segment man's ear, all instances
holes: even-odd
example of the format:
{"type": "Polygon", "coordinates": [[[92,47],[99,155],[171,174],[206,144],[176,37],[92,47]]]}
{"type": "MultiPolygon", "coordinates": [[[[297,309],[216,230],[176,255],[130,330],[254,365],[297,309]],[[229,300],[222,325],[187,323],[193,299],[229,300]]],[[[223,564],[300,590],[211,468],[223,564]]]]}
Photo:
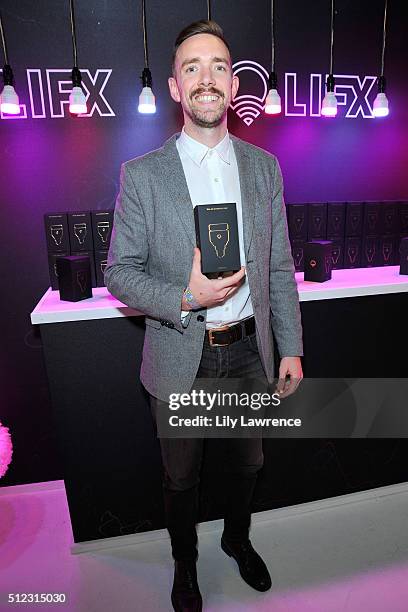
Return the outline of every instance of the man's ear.
{"type": "Polygon", "coordinates": [[[181,101],[180,95],[177,83],[175,78],[173,77],[169,77],[168,79],[168,83],[170,94],[173,100],[177,102],[181,101]]]}
{"type": "Polygon", "coordinates": [[[232,95],[232,100],[234,100],[239,88],[239,77],[235,75],[232,78],[232,89],[231,87],[232,95]]]}

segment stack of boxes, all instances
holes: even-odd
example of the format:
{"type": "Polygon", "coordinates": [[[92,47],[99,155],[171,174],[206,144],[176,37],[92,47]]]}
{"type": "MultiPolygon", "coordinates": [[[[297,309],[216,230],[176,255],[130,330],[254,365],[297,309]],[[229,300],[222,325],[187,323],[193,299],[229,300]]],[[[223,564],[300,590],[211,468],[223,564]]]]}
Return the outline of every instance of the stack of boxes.
{"type": "Polygon", "coordinates": [[[408,202],[332,202],[328,203],[287,204],[287,213],[289,234],[296,271],[304,271],[304,242],[327,240],[332,241],[332,269],[398,265],[400,261],[400,246],[402,238],[408,236],[408,202]]]}
{"type": "Polygon", "coordinates": [[[75,255],[88,256],[90,261],[92,287],[104,287],[104,273],[107,263],[107,258],[113,224],[113,210],[104,211],[93,211],[58,213],[48,213],[44,215],[45,226],[51,287],[54,291],[58,289],[58,280],[56,260],[61,256],[75,255]]]}

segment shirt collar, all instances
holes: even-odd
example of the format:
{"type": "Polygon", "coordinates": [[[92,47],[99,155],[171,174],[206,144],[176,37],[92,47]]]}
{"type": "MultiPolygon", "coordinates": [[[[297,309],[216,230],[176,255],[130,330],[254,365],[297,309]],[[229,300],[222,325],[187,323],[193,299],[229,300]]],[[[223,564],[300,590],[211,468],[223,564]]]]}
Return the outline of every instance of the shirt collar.
{"type": "Polygon", "coordinates": [[[207,155],[209,151],[215,151],[225,163],[230,164],[230,150],[231,142],[228,131],[225,136],[216,146],[217,147],[210,148],[194,139],[187,134],[183,128],[178,140],[179,144],[187,155],[191,158],[193,162],[200,166],[202,162],[207,155]]]}

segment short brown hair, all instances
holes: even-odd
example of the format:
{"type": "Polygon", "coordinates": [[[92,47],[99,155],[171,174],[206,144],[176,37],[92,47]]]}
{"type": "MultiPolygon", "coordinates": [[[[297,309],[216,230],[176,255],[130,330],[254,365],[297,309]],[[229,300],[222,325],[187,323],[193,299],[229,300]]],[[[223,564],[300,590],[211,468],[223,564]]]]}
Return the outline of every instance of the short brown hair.
{"type": "Polygon", "coordinates": [[[223,30],[215,21],[209,20],[201,20],[192,23],[184,28],[177,36],[174,46],[172,60],[172,70],[174,73],[175,58],[178,49],[183,42],[194,35],[203,34],[210,34],[217,37],[224,43],[230,53],[230,47],[224,36],[223,30]]]}

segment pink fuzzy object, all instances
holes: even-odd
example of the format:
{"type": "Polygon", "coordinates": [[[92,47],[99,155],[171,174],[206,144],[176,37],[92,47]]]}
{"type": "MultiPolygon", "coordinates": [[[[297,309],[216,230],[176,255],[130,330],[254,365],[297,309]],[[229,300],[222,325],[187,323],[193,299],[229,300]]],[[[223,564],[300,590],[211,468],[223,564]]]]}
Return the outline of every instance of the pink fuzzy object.
{"type": "Polygon", "coordinates": [[[11,437],[8,428],[4,426],[0,423],[0,478],[5,474],[11,461],[13,451],[11,437]]]}

